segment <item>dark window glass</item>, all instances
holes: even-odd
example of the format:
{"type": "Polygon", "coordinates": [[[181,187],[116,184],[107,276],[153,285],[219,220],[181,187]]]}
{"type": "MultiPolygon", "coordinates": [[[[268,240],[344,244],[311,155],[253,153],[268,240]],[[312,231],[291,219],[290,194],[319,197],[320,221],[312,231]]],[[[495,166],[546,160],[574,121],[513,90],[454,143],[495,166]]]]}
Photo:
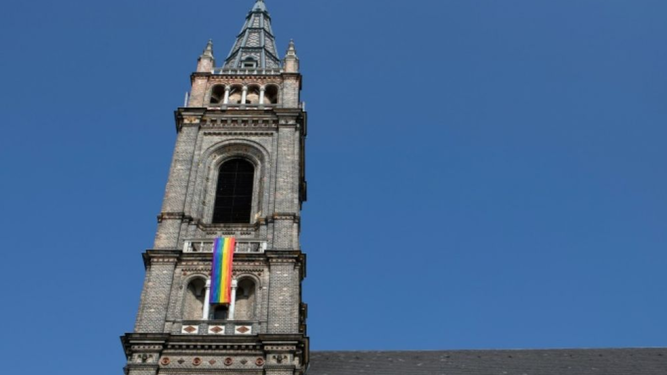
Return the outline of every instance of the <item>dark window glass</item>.
{"type": "Polygon", "coordinates": [[[228,315],[228,307],[225,305],[219,305],[215,307],[213,314],[213,319],[216,320],[226,320],[228,315]]]}
{"type": "Polygon", "coordinates": [[[233,159],[222,164],[220,168],[217,185],[213,219],[213,223],[250,223],[254,177],[254,166],[249,162],[242,159],[233,159]]]}

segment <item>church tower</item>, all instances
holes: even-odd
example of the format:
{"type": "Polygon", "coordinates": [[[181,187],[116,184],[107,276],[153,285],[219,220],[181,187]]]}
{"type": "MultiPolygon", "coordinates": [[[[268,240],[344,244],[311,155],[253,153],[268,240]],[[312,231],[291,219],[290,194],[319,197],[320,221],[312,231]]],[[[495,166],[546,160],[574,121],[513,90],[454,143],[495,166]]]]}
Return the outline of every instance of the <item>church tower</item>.
{"type": "Polygon", "coordinates": [[[177,138],[153,248],[143,254],[146,274],[134,331],[123,336],[122,342],[127,358],[126,375],[191,374],[302,375],[309,362],[309,342],[306,333],[307,306],[301,300],[301,283],[305,276],[306,260],[299,243],[301,205],[306,200],[305,151],[307,116],[300,98],[301,78],[295,46],[291,41],[282,62],[277,52],[269,14],[263,0],[256,0],[226,60],[217,67],[212,42],[208,43],[198,60],[196,72],[191,75],[191,89],[184,106],[175,111],[177,138]],[[234,257],[230,305],[211,305],[208,301],[212,260],[212,245],[216,237],[235,237],[237,243],[234,257]]]}

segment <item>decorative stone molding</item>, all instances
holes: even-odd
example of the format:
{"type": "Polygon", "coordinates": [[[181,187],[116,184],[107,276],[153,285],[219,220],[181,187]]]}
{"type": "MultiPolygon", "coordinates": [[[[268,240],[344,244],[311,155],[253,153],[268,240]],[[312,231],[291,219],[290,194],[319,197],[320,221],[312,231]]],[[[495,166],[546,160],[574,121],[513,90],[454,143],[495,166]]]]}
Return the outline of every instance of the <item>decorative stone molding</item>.
{"type": "Polygon", "coordinates": [[[157,217],[158,223],[160,223],[164,220],[182,220],[186,217],[185,216],[183,212],[161,212],[157,217]]]}
{"type": "Polygon", "coordinates": [[[199,326],[193,325],[187,325],[182,327],[181,332],[183,334],[198,334],[199,332],[199,326]]]}
{"type": "Polygon", "coordinates": [[[266,218],[267,222],[273,222],[279,220],[291,220],[295,222],[296,223],[300,223],[300,215],[295,214],[291,213],[274,213],[274,214],[266,218]]]}
{"type": "Polygon", "coordinates": [[[235,327],[235,334],[240,335],[252,335],[252,326],[246,325],[238,325],[236,326],[235,327]]]}
{"type": "Polygon", "coordinates": [[[291,345],[287,345],[275,346],[268,345],[264,347],[266,351],[283,351],[287,352],[290,351],[294,351],[297,349],[296,346],[291,345]]]}
{"type": "Polygon", "coordinates": [[[198,116],[184,116],[183,119],[183,124],[199,124],[200,122],[200,117],[198,116]]]}
{"type": "Polygon", "coordinates": [[[165,258],[167,257],[155,257],[151,258],[151,264],[165,264],[176,263],[177,261],[177,259],[173,257],[165,258]]]}
{"type": "Polygon", "coordinates": [[[167,345],[167,350],[176,352],[191,351],[195,351],[198,353],[214,353],[222,351],[227,353],[242,354],[246,354],[249,352],[262,352],[263,346],[250,343],[246,344],[219,344],[211,343],[203,344],[199,343],[195,344],[183,343],[172,343],[167,345]]]}
{"type": "Polygon", "coordinates": [[[275,76],[261,75],[250,75],[240,74],[231,76],[219,75],[212,75],[208,74],[210,77],[209,82],[211,87],[214,85],[222,84],[227,85],[237,85],[246,86],[250,85],[254,83],[260,83],[264,85],[274,84],[282,88],[282,79],[275,76]]]}
{"type": "Polygon", "coordinates": [[[205,118],[202,124],[202,128],[216,128],[220,127],[239,128],[274,128],[278,126],[278,122],[272,119],[252,118],[250,119],[236,120],[220,118],[205,118]]]}
{"type": "Polygon", "coordinates": [[[225,326],[217,325],[213,325],[208,327],[208,333],[214,335],[224,335],[225,333],[225,326]]]}
{"type": "Polygon", "coordinates": [[[160,350],[164,347],[161,345],[132,345],[131,347],[132,351],[151,351],[160,350]]]}
{"type": "Polygon", "coordinates": [[[206,136],[245,136],[266,137],[271,137],[275,134],[274,133],[268,132],[220,132],[208,131],[203,133],[206,136]]]}

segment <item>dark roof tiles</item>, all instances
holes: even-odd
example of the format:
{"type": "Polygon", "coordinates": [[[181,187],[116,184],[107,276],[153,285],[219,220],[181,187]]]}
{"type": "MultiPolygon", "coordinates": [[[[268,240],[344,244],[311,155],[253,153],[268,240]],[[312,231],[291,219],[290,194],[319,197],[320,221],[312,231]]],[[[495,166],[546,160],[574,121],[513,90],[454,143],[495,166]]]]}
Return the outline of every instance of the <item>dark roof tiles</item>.
{"type": "Polygon", "coordinates": [[[336,352],[311,352],[310,367],[306,375],[355,375],[359,374],[390,375],[590,375],[667,375],[667,348],[661,349],[574,349],[552,350],[479,350],[457,351],[402,351],[370,352],[366,351],[336,352]]]}

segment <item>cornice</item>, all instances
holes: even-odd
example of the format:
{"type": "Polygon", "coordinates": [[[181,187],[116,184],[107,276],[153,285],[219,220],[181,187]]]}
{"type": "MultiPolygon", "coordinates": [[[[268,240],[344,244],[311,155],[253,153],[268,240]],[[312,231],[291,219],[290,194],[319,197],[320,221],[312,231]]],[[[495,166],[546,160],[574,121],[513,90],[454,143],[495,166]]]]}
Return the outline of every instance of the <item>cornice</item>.
{"type": "Polygon", "coordinates": [[[300,223],[301,218],[300,215],[293,213],[274,213],[266,218],[266,222],[271,223],[277,221],[286,220],[290,220],[296,223],[300,223]]]}
{"type": "Polygon", "coordinates": [[[201,126],[203,129],[220,128],[239,128],[251,130],[259,128],[267,129],[268,128],[276,128],[278,125],[278,121],[273,117],[269,118],[263,117],[245,117],[241,118],[237,117],[207,116],[202,120],[201,126]]]}
{"type": "Polygon", "coordinates": [[[261,137],[259,136],[267,137],[271,137],[275,134],[271,132],[263,132],[243,131],[208,131],[203,133],[206,136],[250,136],[261,137]]]}

